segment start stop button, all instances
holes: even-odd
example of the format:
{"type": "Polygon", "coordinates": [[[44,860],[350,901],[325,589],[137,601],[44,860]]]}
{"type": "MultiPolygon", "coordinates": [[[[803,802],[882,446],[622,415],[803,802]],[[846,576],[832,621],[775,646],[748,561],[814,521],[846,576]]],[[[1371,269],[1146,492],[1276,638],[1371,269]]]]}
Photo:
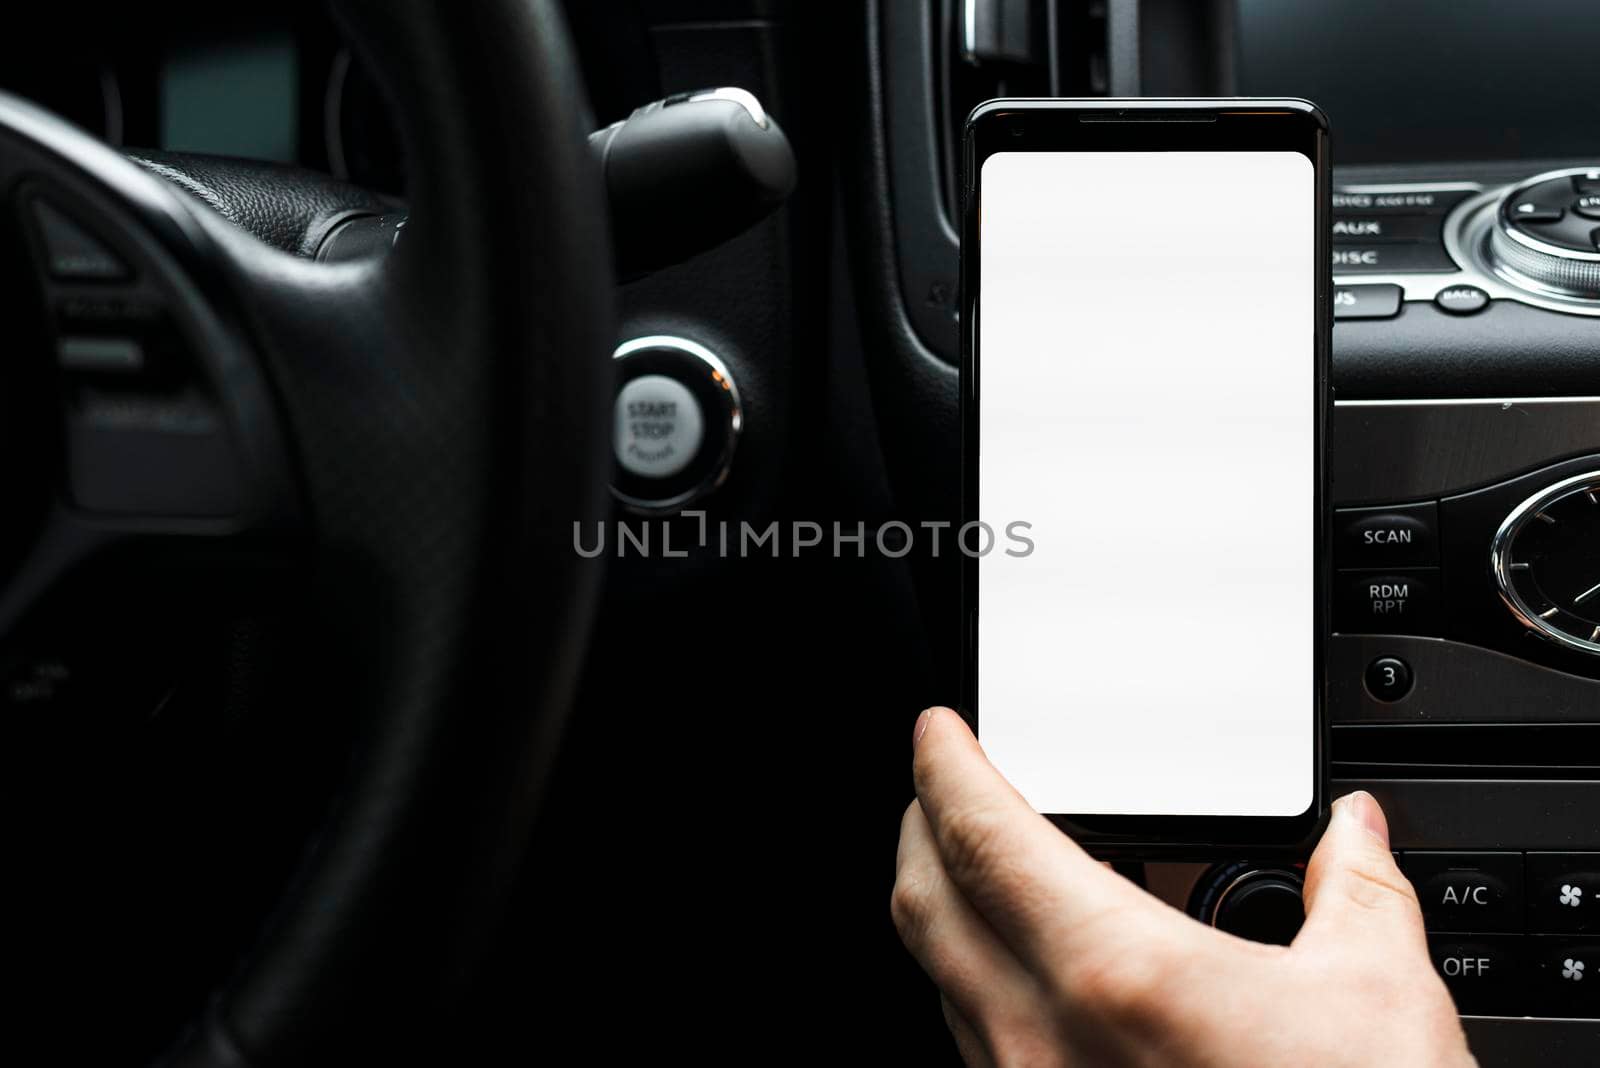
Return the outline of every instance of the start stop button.
{"type": "Polygon", "coordinates": [[[666,375],[647,374],[627,382],[618,393],[614,416],[614,447],[617,463],[626,471],[645,478],[663,479],[679,474],[690,464],[699,452],[704,439],[704,420],[699,401],[687,386],[666,375]]]}
{"type": "Polygon", "coordinates": [[[650,336],[631,340],[617,349],[617,391],[614,407],[613,444],[616,463],[612,480],[613,495],[629,510],[650,515],[676,512],[716,489],[727,478],[743,418],[738,391],[727,365],[703,345],[682,337],[650,336]]]}

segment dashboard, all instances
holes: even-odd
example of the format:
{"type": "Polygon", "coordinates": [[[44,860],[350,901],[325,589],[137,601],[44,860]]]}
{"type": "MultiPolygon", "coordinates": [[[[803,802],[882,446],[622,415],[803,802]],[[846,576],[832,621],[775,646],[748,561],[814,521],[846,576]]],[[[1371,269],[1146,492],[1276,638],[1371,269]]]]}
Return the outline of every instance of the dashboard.
{"type": "Polygon", "coordinates": [[[1244,95],[1298,95],[1315,101],[1331,120],[1336,161],[1348,165],[1372,163],[1434,163],[1444,160],[1532,160],[1581,156],[1594,150],[1592,131],[1600,124],[1600,99],[1583,88],[1592,77],[1595,37],[1592,6],[1582,0],[1534,0],[1516,5],[1514,15],[1494,0],[1295,0],[1239,0],[1234,14],[1236,91],[1244,95]]]}
{"type": "MultiPolygon", "coordinates": [[[[1459,1002],[1482,1064],[1591,1063],[1600,1038],[1600,983],[1600,933],[1600,97],[1592,91],[1600,27],[1587,0],[1286,0],[883,0],[829,6],[791,0],[572,0],[567,4],[598,129],[657,99],[725,85],[755,94],[794,142],[800,186],[778,214],[724,246],[619,287],[618,378],[642,412],[701,405],[696,459],[686,467],[643,452],[615,478],[619,514],[650,519],[674,547],[705,543],[706,531],[837,521],[882,546],[886,532],[960,521],[957,349],[959,130],[974,104],[997,95],[1307,96],[1329,113],[1334,132],[1334,410],[1328,456],[1338,538],[1327,577],[1337,601],[1325,672],[1335,791],[1366,788],[1383,802],[1402,863],[1424,901],[1436,965],[1459,1002]]],[[[552,977],[531,994],[558,1010],[616,982],[616,960],[702,955],[704,929],[771,930],[770,905],[742,887],[798,886],[806,901],[779,935],[796,961],[830,955],[820,978],[751,950],[730,971],[763,979],[723,993],[755,1043],[796,1029],[782,1005],[813,1005],[817,982],[833,983],[837,1004],[871,1006],[856,1023],[902,1058],[950,1056],[934,998],[892,937],[883,879],[909,789],[900,777],[912,709],[957,700],[959,559],[934,544],[898,553],[673,560],[617,553],[539,860],[583,879],[531,880],[524,914],[572,918],[560,932],[524,932],[525,959],[500,962],[506,976],[538,958],[552,977]],[[766,842],[777,825],[828,861],[802,872],[766,842]],[[720,730],[764,758],[712,767],[705,736],[720,730]],[[638,871],[651,867],[695,876],[661,881],[651,911],[637,907],[638,871]],[[847,747],[833,730],[793,731],[819,708],[856,729],[847,747]],[[636,827],[667,827],[618,849],[593,826],[636,827]],[[771,784],[815,780],[824,768],[829,789],[799,801],[771,784]]],[[[399,202],[407,171],[382,98],[319,1],[293,0],[251,13],[175,2],[133,12],[45,14],[42,32],[0,41],[0,87],[31,97],[121,147],[248,156],[330,174],[399,202]]],[[[1240,856],[1219,864],[1135,864],[1124,871],[1196,919],[1271,942],[1294,934],[1302,869],[1240,856]]],[[[1194,204],[1176,179],[1168,202],[1129,210],[1208,212],[1220,245],[1249,196],[1194,204]]],[[[682,1021],[665,998],[637,1033],[650,1042],[682,1021]]],[[[177,907],[154,893],[125,911],[160,937],[146,910],[177,907]]],[[[102,689],[132,697],[120,664],[102,689]]],[[[1277,486],[1249,507],[1276,507],[1277,486]]]]}
{"type": "MultiPolygon", "coordinates": [[[[290,0],[258,10],[242,7],[224,11],[188,2],[165,3],[138,13],[110,11],[86,20],[66,14],[40,13],[40,33],[11,35],[0,46],[0,88],[39,102],[113,144],[146,150],[215,154],[304,166],[383,194],[403,195],[406,178],[404,153],[381,91],[348,47],[325,2],[290,0]],[[72,41],[72,47],[37,47],[39,41],[72,41]]],[[[615,10],[577,0],[565,6],[590,76],[590,102],[602,126],[657,96],[655,56],[645,45],[647,20],[625,4],[615,10]]]]}

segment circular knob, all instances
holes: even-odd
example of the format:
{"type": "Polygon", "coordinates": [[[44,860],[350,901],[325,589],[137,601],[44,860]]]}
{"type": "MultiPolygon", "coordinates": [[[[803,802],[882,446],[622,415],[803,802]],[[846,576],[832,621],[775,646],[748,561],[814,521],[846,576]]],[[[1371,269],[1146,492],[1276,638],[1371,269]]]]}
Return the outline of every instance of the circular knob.
{"type": "Polygon", "coordinates": [[[1600,169],[1575,168],[1544,173],[1515,188],[1502,199],[1490,238],[1490,254],[1504,277],[1524,287],[1588,299],[1600,299],[1600,169]]]}
{"type": "Polygon", "coordinates": [[[1225,869],[1212,902],[1208,921],[1220,930],[1261,943],[1289,945],[1303,924],[1302,880],[1299,874],[1289,869],[1248,869],[1225,869]]]}
{"type": "Polygon", "coordinates": [[[738,390],[726,365],[703,345],[680,337],[652,336],[632,340],[617,348],[617,393],[614,408],[613,442],[616,461],[612,481],[613,494],[626,508],[646,515],[676,512],[720,486],[729,473],[734,448],[744,421],[738,390]]]}
{"type": "Polygon", "coordinates": [[[1502,600],[1521,623],[1538,636],[1566,648],[1600,656],[1600,470],[1562,480],[1522,502],[1499,527],[1491,547],[1491,567],[1502,600]]]}

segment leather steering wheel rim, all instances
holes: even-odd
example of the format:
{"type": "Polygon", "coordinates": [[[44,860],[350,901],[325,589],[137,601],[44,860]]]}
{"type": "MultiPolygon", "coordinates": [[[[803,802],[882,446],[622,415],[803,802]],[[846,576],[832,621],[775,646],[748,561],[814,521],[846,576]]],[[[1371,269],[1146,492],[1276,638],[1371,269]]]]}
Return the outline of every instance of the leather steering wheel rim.
{"type": "MultiPolygon", "coordinates": [[[[604,205],[586,140],[592,122],[561,14],[552,0],[475,0],[470,5],[407,0],[340,0],[333,9],[392,101],[413,168],[412,223],[380,276],[358,279],[374,333],[385,337],[380,381],[332,379],[313,355],[318,339],[349,328],[344,287],[328,287],[326,303],[310,305],[296,272],[257,275],[250,289],[282,301],[258,321],[271,332],[290,411],[330,409],[295,432],[312,504],[365,498],[370,511],[347,515],[349,532],[319,531],[394,560],[385,633],[367,632],[375,614],[358,611],[356,625],[386,680],[371,679],[372,739],[315,856],[246,967],[236,976],[190,1048],[252,1064],[303,1063],[370,1051],[373,1034],[433,1005],[428,996],[469,970],[486,932],[482,927],[532,821],[533,802],[573,685],[598,579],[570,551],[570,523],[605,515],[612,286],[604,205]],[[367,413],[367,426],[338,425],[351,410],[367,413]],[[460,494],[451,508],[428,502],[427,494],[460,494]],[[413,407],[431,392],[431,413],[413,407]],[[413,357],[398,375],[396,353],[413,357]]],[[[352,594],[336,579],[335,605],[352,594]]]]}
{"type": "MultiPolygon", "coordinates": [[[[392,101],[411,164],[411,222],[390,256],[363,265],[320,266],[268,247],[176,193],[123,157],[36,110],[0,97],[0,130],[60,165],[72,185],[135,219],[219,319],[234,324],[259,367],[210,351],[211,372],[259,458],[279,436],[292,456],[299,510],[312,535],[311,570],[317,625],[333,674],[306,678],[306,700],[357,718],[361,743],[329,816],[253,949],[165,1061],[172,1064],[253,1066],[383,1059],[385,1050],[410,1050],[479,958],[526,840],[545,771],[574,687],[599,589],[599,565],[572,552],[572,526],[606,516],[613,287],[605,205],[586,137],[591,126],[571,45],[554,0],[332,0],[335,16],[392,101]]],[[[15,612],[0,602],[0,626],[15,612]]]]}

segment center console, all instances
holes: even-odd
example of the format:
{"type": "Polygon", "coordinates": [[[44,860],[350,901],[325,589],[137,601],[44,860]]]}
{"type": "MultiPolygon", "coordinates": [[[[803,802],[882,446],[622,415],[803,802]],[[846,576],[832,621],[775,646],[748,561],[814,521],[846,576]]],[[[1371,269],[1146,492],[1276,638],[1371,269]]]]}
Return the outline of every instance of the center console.
{"type": "MultiPolygon", "coordinates": [[[[1366,788],[1384,804],[1401,866],[1421,896],[1436,966],[1457,999],[1481,1063],[1592,1063],[1600,1046],[1600,154],[1593,96],[1556,91],[1584,72],[1598,38],[1569,0],[1531,0],[1512,30],[1556,40],[1550,48],[1503,51],[1506,19],[1479,0],[1395,12],[1376,0],[1169,3],[1108,0],[1097,36],[1067,18],[1068,0],[1039,0],[1047,32],[954,58],[946,16],[992,4],[878,3],[870,14],[872,115],[862,180],[893,209],[859,215],[863,307],[885,308],[867,350],[890,469],[904,510],[915,520],[953,513],[955,502],[935,472],[955,469],[956,339],[953,304],[959,261],[948,201],[950,123],[968,93],[1032,84],[1061,95],[1305,95],[1327,110],[1333,127],[1334,410],[1327,453],[1336,542],[1331,565],[1335,625],[1325,660],[1334,794],[1366,788]],[[1495,50],[1498,96],[1482,96],[1473,48],[1495,50]]],[[[1146,864],[1148,889],[1204,921],[1261,941],[1288,941],[1298,926],[1300,869],[1238,861],[1215,865],[1146,864]]],[[[935,642],[954,630],[942,561],[924,561],[918,580],[935,642]]],[[[1227,241],[1229,213],[1250,210],[1247,191],[1231,204],[1186,205],[1176,176],[1172,209],[1215,211],[1219,246],[1227,241]]],[[[1249,686],[1249,635],[1240,634],[1240,685],[1249,686]]]]}
{"type": "MultiPolygon", "coordinates": [[[[1389,811],[1400,864],[1421,898],[1436,966],[1464,1013],[1510,1019],[1600,1019],[1600,903],[1594,896],[1600,877],[1600,727],[1600,400],[1545,372],[1552,341],[1583,360],[1600,342],[1600,169],[1578,163],[1509,179],[1502,164],[1485,176],[1406,182],[1391,168],[1380,181],[1341,179],[1334,195],[1336,401],[1329,453],[1334,510],[1333,623],[1326,669],[1336,793],[1364,787],[1389,811]],[[1356,330],[1364,360],[1383,360],[1390,381],[1340,371],[1341,342],[1356,330]],[[1485,359],[1505,387],[1479,396],[1456,371],[1472,359],[1485,359]],[[1508,313],[1530,329],[1485,338],[1491,316],[1508,313]],[[1381,334],[1412,320],[1413,331],[1381,334]]],[[[1281,900],[1294,891],[1284,871],[1239,862],[1165,877],[1168,897],[1205,921],[1272,940],[1288,940],[1281,900]]]]}

